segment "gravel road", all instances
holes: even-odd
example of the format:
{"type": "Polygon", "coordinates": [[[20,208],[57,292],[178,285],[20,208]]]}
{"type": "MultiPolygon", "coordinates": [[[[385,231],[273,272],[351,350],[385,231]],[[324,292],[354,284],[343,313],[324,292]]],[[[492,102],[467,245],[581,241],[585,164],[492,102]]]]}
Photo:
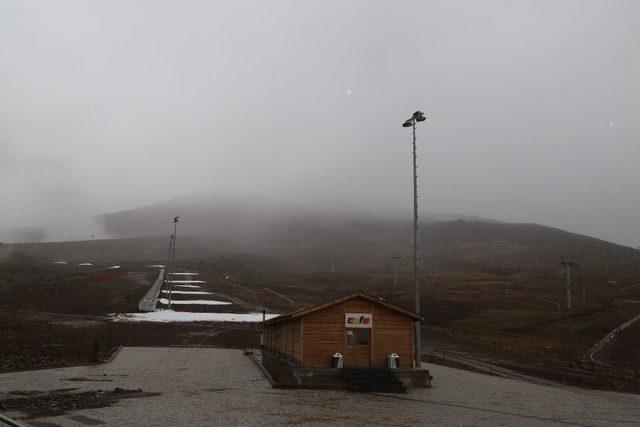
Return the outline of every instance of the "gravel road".
{"type": "MultiPolygon", "coordinates": [[[[413,425],[417,424],[462,425],[635,425],[640,421],[640,396],[556,386],[541,385],[472,373],[435,365],[427,365],[434,377],[432,389],[412,389],[408,394],[358,394],[340,391],[288,390],[272,389],[254,364],[239,350],[208,348],[123,348],[111,363],[100,365],[0,374],[0,400],[7,398],[12,391],[45,391],[74,387],[81,391],[116,389],[137,389],[161,395],[120,400],[112,406],[84,409],[58,416],[33,419],[21,419],[23,423],[43,426],[120,425],[188,425],[192,426],[219,425],[328,424],[335,425],[413,425]]],[[[22,418],[21,413],[8,413],[14,418],[22,418]]]]}

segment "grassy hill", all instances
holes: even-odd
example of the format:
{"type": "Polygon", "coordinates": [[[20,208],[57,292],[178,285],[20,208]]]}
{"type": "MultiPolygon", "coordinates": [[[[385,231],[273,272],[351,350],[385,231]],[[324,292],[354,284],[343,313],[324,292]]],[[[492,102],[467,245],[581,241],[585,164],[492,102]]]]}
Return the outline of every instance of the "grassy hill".
{"type": "MultiPolygon", "coordinates": [[[[215,283],[225,274],[231,274],[263,299],[265,306],[283,312],[322,301],[356,289],[363,289],[411,308],[413,301],[413,284],[411,264],[412,224],[410,220],[382,215],[299,205],[268,204],[245,200],[213,200],[205,197],[181,199],[102,216],[100,220],[114,239],[30,244],[10,244],[0,248],[0,259],[11,253],[22,253],[45,261],[91,262],[98,268],[118,263],[139,270],[152,263],[166,263],[172,216],[180,215],[176,255],[179,266],[201,272],[205,280],[215,283]],[[287,296],[294,304],[273,298],[265,287],[287,296]],[[393,254],[399,256],[398,283],[395,287],[393,254]]],[[[428,331],[453,340],[476,344],[500,352],[509,352],[533,358],[578,363],[588,348],[621,323],[638,313],[640,299],[631,290],[621,295],[621,289],[638,283],[639,251],[601,240],[541,225],[508,223],[473,217],[425,215],[420,227],[422,249],[422,305],[428,331]],[[561,257],[572,259],[580,264],[574,268],[574,308],[570,314],[564,311],[564,277],[558,264],[561,257]],[[615,287],[610,285],[611,279],[619,284],[615,287]],[[584,286],[587,298],[581,299],[584,286]]],[[[622,348],[615,347],[606,357],[620,366],[638,368],[637,362],[622,348]]],[[[635,341],[632,330],[625,339],[635,341]]]]}
{"type": "MultiPolygon", "coordinates": [[[[135,209],[103,215],[97,219],[111,236],[122,238],[168,236],[172,230],[171,218],[179,214],[182,219],[179,225],[180,255],[186,258],[212,255],[229,252],[244,252],[275,258],[293,268],[316,271],[328,268],[331,262],[344,270],[388,268],[392,255],[401,256],[401,262],[409,262],[411,257],[412,226],[409,218],[395,218],[376,212],[361,212],[342,209],[241,199],[218,198],[203,194],[173,200],[135,209]]],[[[541,225],[509,223],[453,214],[437,215],[425,213],[420,228],[424,262],[428,269],[447,270],[518,269],[522,270],[557,269],[560,256],[583,263],[587,271],[606,273],[620,272],[629,273],[637,271],[639,252],[631,248],[541,225]]]]}

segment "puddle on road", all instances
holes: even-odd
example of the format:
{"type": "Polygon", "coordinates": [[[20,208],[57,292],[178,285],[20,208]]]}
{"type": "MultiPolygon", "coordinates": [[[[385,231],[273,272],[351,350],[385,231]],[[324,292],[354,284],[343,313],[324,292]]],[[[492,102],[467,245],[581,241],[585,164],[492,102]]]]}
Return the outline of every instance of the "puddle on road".
{"type": "Polygon", "coordinates": [[[141,389],[133,390],[118,388],[111,390],[98,390],[82,392],[76,392],[76,388],[45,391],[32,390],[26,391],[21,390],[9,392],[12,397],[0,400],[0,411],[12,413],[18,412],[24,414],[23,418],[29,419],[61,415],[78,410],[111,406],[119,400],[125,399],[157,396],[161,393],[145,392],[141,389]]]}

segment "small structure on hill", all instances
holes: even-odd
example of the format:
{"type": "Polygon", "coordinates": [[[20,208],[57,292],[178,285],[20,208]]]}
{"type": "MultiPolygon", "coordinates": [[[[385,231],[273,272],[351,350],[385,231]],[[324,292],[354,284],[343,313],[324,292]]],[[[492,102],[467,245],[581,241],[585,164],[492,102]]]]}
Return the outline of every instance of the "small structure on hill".
{"type": "Polygon", "coordinates": [[[277,382],[308,386],[340,386],[365,391],[403,391],[405,386],[429,386],[431,378],[427,369],[413,367],[413,338],[414,322],[423,318],[419,315],[362,291],[358,291],[332,301],[277,317],[265,322],[262,356],[263,365],[277,382]]]}

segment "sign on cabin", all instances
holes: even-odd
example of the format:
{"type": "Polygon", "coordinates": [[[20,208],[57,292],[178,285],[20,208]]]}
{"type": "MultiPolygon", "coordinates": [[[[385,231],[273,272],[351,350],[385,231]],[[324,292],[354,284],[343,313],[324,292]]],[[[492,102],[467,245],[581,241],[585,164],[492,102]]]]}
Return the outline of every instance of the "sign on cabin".
{"type": "Polygon", "coordinates": [[[372,313],[345,313],[345,327],[350,328],[372,328],[372,313]]]}

